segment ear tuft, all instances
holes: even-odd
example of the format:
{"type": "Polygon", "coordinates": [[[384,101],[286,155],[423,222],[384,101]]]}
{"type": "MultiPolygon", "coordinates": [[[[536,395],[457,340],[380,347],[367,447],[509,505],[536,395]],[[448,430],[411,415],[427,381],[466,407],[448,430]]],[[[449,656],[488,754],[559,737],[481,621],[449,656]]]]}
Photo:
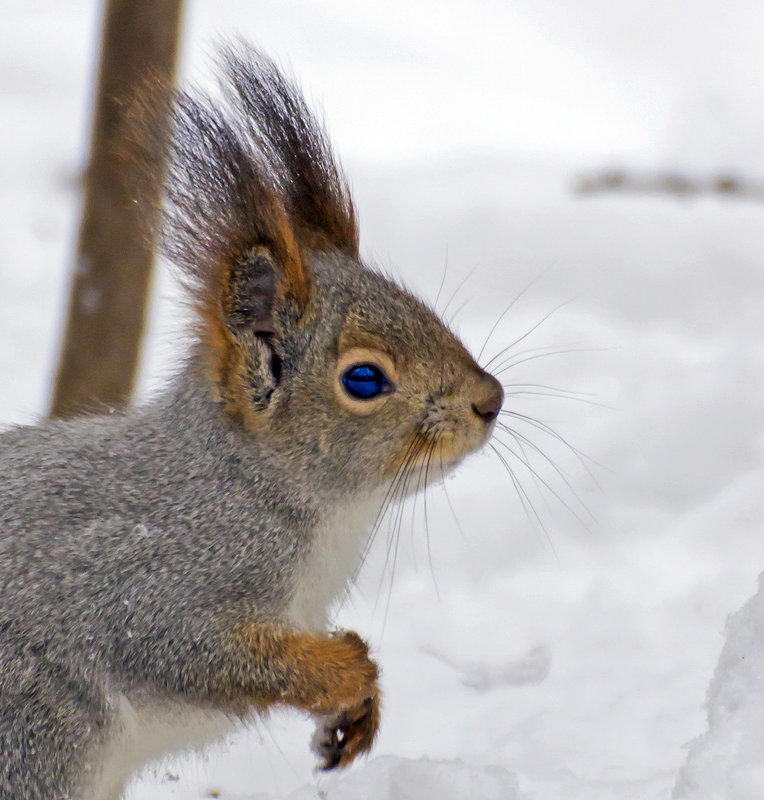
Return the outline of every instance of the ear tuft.
{"type": "Polygon", "coordinates": [[[222,67],[227,80],[222,87],[232,106],[260,151],[265,154],[283,189],[287,213],[293,223],[312,244],[338,250],[352,256],[358,256],[358,233],[353,204],[346,178],[333,155],[327,134],[310,110],[296,84],[287,78],[271,59],[244,42],[222,48],[222,67]]]}
{"type": "Polygon", "coordinates": [[[208,98],[195,99],[181,92],[177,97],[174,110],[174,132],[166,191],[166,204],[163,235],[164,250],[173,262],[180,266],[205,306],[218,306],[230,289],[226,284],[253,248],[260,247],[269,251],[277,268],[277,285],[283,298],[297,301],[299,311],[303,311],[310,296],[310,279],[286,213],[277,180],[268,165],[243,132],[208,98]]]}
{"type": "Polygon", "coordinates": [[[269,249],[278,269],[278,291],[304,311],[310,297],[310,278],[303,252],[330,248],[357,257],[358,235],[352,200],[343,173],[333,157],[327,135],[308,108],[297,87],[284,76],[270,59],[241,43],[222,48],[222,102],[201,94],[176,93],[168,132],[153,112],[153,97],[168,90],[153,80],[132,107],[135,151],[130,158],[144,162],[144,172],[155,171],[161,164],[141,142],[164,140],[167,164],[161,238],[165,254],[180,268],[203,306],[220,301],[227,274],[247,261],[247,253],[260,246],[269,249]]]}

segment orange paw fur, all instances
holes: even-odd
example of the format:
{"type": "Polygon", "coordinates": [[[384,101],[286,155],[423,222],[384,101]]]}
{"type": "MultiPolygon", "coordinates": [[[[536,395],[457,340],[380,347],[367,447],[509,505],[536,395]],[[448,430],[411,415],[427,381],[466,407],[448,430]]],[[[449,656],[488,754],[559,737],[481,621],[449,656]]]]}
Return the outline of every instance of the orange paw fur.
{"type": "Polygon", "coordinates": [[[367,644],[355,632],[343,632],[327,636],[308,634],[295,635],[289,645],[286,655],[298,666],[287,702],[318,714],[334,714],[358,707],[370,698],[376,697],[378,693],[377,681],[378,671],[376,664],[370,658],[367,644]]]}
{"type": "Polygon", "coordinates": [[[327,635],[294,631],[276,624],[249,622],[238,627],[235,634],[238,649],[251,665],[251,672],[260,677],[247,689],[230,687],[226,693],[231,701],[244,706],[253,704],[261,709],[276,705],[287,705],[309,712],[319,719],[313,747],[321,758],[323,769],[346,766],[358,755],[371,749],[379,727],[380,709],[377,665],[369,656],[369,646],[355,632],[343,631],[327,635]]]}
{"type": "MultiPolygon", "coordinates": [[[[250,664],[252,673],[261,677],[250,688],[249,701],[263,707],[278,704],[290,705],[318,715],[334,715],[346,710],[360,706],[364,701],[377,695],[378,667],[370,658],[368,646],[356,633],[348,631],[325,634],[299,632],[270,623],[252,622],[242,624],[235,632],[236,647],[250,664]]],[[[246,693],[231,687],[235,699],[247,699],[246,693]]]]}

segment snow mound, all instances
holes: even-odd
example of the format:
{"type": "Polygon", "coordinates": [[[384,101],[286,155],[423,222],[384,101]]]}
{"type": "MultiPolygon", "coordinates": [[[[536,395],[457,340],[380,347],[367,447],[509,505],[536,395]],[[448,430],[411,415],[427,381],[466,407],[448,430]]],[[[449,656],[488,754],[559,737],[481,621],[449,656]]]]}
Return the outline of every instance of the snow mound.
{"type": "Polygon", "coordinates": [[[707,800],[711,798],[734,798],[738,800],[761,800],[764,781],[764,665],[764,574],[759,579],[759,591],[736,613],[730,617],[726,627],[726,641],[707,695],[708,731],[692,743],[687,761],[679,775],[673,795],[677,800],[707,800]]]}
{"type": "MultiPolygon", "coordinates": [[[[352,772],[341,774],[333,774],[321,781],[318,796],[324,800],[424,800],[431,798],[442,800],[461,800],[471,797],[487,800],[522,800],[515,776],[501,766],[472,767],[459,760],[408,759],[389,756],[374,758],[352,772]]],[[[317,795],[315,785],[298,790],[289,796],[289,800],[316,800],[317,795]]]]}
{"type": "Polygon", "coordinates": [[[453,668],[459,675],[462,684],[479,692],[483,692],[502,686],[517,686],[527,684],[531,685],[540,683],[548,676],[551,663],[551,654],[548,647],[541,645],[533,648],[521,658],[495,665],[488,665],[473,661],[463,661],[450,658],[434,648],[422,648],[427,653],[453,668]]]}

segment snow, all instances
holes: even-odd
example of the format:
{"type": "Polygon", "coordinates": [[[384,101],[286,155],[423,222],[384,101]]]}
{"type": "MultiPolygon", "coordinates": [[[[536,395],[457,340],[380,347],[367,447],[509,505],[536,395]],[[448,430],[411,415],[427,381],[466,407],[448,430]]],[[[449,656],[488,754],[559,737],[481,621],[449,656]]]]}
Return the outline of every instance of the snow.
{"type": "Polygon", "coordinates": [[[673,796],[678,800],[685,798],[731,797],[748,800],[760,797],[764,780],[764,763],[761,756],[764,749],[764,647],[761,634],[764,623],[764,579],[760,579],[758,593],[727,621],[726,642],[710,687],[707,700],[709,729],[692,744],[686,764],[681,771],[673,796]]]}
{"type": "MultiPolygon", "coordinates": [[[[478,769],[468,767],[458,760],[404,759],[387,756],[374,759],[363,773],[358,772],[332,776],[323,788],[325,800],[356,800],[359,796],[369,800],[385,800],[390,797],[399,800],[418,800],[422,798],[440,798],[444,800],[478,796],[482,800],[519,800],[520,796],[516,779],[503,768],[495,766],[478,769]]],[[[315,800],[315,790],[307,787],[289,796],[289,800],[315,800]]]]}
{"type": "MultiPolygon", "coordinates": [[[[382,731],[373,756],[341,776],[313,772],[309,721],[281,713],[237,733],[227,745],[158,766],[134,783],[129,800],[211,797],[268,800],[313,798],[497,797],[536,800],[759,798],[763,790],[762,594],[726,621],[753,594],[764,563],[764,255],[763,206],[733,198],[574,194],[579,176],[613,164],[638,170],[683,170],[702,179],[727,170],[760,182],[764,176],[764,111],[758,96],[764,75],[764,7],[754,0],[659,3],[533,0],[389,2],[383,13],[349,0],[294,0],[276,5],[237,0],[188,2],[182,75],[204,84],[216,31],[240,33],[291,64],[312,98],[319,100],[355,190],[365,254],[429,299],[438,303],[476,353],[509,302],[518,298],[485,347],[484,362],[547,317],[514,350],[551,347],[564,352],[521,363],[501,375],[507,383],[551,386],[582,394],[556,398],[552,389],[514,386],[507,407],[550,423],[577,452],[537,426],[515,419],[516,429],[548,454],[562,475],[526,443],[525,450],[540,478],[512,462],[541,519],[526,511],[500,461],[490,450],[473,458],[451,479],[405,510],[396,560],[386,555],[396,531],[385,530],[351,600],[338,611],[337,622],[367,637],[381,665],[384,700],[382,731]]],[[[99,8],[92,0],[9,0],[0,40],[3,104],[0,263],[0,421],[27,422],[45,412],[63,317],[79,204],[77,175],[82,167],[99,8]]],[[[155,391],[184,344],[185,312],[165,268],[157,274],[140,394],[155,391]]]]}

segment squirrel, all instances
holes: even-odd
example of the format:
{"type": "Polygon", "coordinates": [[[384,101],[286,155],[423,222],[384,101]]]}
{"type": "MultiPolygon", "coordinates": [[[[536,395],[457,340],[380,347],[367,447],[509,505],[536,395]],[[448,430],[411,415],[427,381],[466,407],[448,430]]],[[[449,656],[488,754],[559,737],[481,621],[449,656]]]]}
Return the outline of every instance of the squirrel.
{"type": "Polygon", "coordinates": [[[86,416],[12,428],[0,434],[0,797],[18,800],[117,800],[131,774],[153,759],[224,736],[236,723],[285,705],[314,716],[317,726],[314,744],[321,768],[344,767],[372,747],[380,721],[379,671],[366,643],[356,632],[330,630],[330,609],[351,583],[374,524],[385,504],[438,479],[489,440],[504,399],[500,382],[483,370],[430,306],[361,261],[353,200],[328,138],[296,86],[268,57],[243,44],[222,49],[220,100],[177,92],[173,104],[162,226],[164,249],[194,293],[194,344],[166,390],[144,404],[104,416],[86,416]]]}

